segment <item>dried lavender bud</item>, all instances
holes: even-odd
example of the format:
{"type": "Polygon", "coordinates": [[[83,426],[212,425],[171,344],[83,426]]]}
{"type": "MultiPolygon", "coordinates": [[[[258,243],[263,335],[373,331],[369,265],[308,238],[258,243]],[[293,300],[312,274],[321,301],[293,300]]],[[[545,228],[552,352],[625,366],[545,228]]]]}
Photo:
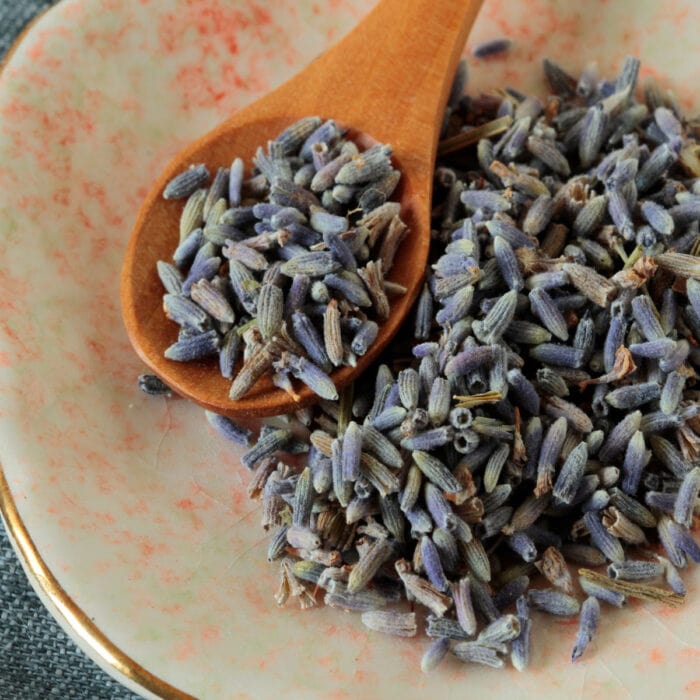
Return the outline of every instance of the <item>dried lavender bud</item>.
{"type": "Polygon", "coordinates": [[[693,512],[700,488],[700,467],[695,467],[684,476],[677,494],[674,506],[673,516],[675,521],[680,525],[690,528],[693,520],[693,512]]]}
{"type": "Polygon", "coordinates": [[[540,362],[562,367],[578,369],[582,366],[584,355],[583,350],[574,347],[550,343],[542,343],[531,348],[529,353],[531,358],[540,362]]]}
{"type": "Polygon", "coordinates": [[[414,461],[426,478],[437,486],[443,491],[449,493],[457,493],[463,489],[462,485],[445,465],[438,459],[432,455],[418,450],[413,450],[412,455],[414,461]]]}
{"type": "Polygon", "coordinates": [[[632,409],[659,398],[661,391],[660,386],[655,382],[647,382],[645,383],[635,384],[619,387],[611,391],[606,395],[605,400],[614,408],[627,410],[632,409]]]}
{"type": "Polygon", "coordinates": [[[662,412],[667,414],[671,414],[677,409],[682,397],[686,379],[685,374],[675,371],[671,371],[667,376],[661,392],[659,403],[659,407],[662,412]]]}
{"type": "Polygon", "coordinates": [[[623,562],[611,564],[608,568],[608,575],[614,579],[620,579],[628,581],[643,581],[656,578],[662,576],[664,572],[664,565],[658,562],[648,561],[638,561],[628,560],[623,562]]]}
{"type": "Polygon", "coordinates": [[[520,622],[517,616],[513,615],[503,615],[495,620],[480,632],[477,639],[478,643],[498,649],[504,644],[518,637],[520,633],[520,622]]]}
{"type": "Polygon", "coordinates": [[[664,143],[657,147],[642,165],[636,177],[635,182],[637,189],[641,194],[652,188],[669,167],[676,161],[677,155],[664,143]]]}
{"type": "Polygon", "coordinates": [[[179,294],[170,293],[163,296],[163,304],[167,317],[180,325],[198,332],[204,332],[211,327],[211,318],[207,311],[190,299],[179,294]]]}
{"type": "Polygon", "coordinates": [[[499,610],[503,610],[509,607],[526,592],[531,581],[527,575],[523,575],[512,579],[502,586],[494,598],[494,603],[499,610]]]}
{"type": "Polygon", "coordinates": [[[425,340],[429,338],[433,320],[433,299],[428,285],[426,283],[420,296],[416,309],[414,337],[418,340],[425,340]]]}
{"type": "Polygon", "coordinates": [[[569,455],[565,461],[558,475],[552,491],[554,497],[565,503],[571,503],[581,482],[588,457],[588,448],[586,442],[581,442],[569,455]]]}
{"type": "Polygon", "coordinates": [[[562,268],[568,275],[573,285],[578,291],[595,304],[603,308],[607,307],[616,295],[618,290],[611,281],[587,267],[576,263],[564,263],[562,268]]]}
{"type": "Polygon", "coordinates": [[[192,166],[169,181],[164,190],[163,195],[164,199],[179,199],[189,197],[197,190],[209,180],[210,175],[205,165],[200,164],[192,166]]]}
{"type": "Polygon", "coordinates": [[[479,58],[485,58],[506,52],[510,49],[513,44],[513,40],[506,37],[502,37],[481,42],[474,46],[472,50],[472,56],[479,58]]]}
{"type": "Polygon", "coordinates": [[[410,368],[399,373],[398,380],[398,385],[399,397],[402,405],[409,411],[413,411],[417,406],[419,398],[420,386],[420,381],[418,373],[414,369],[410,368]]]}
{"type": "Polygon", "coordinates": [[[595,635],[600,617],[600,606],[596,597],[590,596],[584,602],[581,607],[577,635],[571,657],[572,662],[576,661],[583,653],[595,635]]]}
{"type": "Polygon", "coordinates": [[[552,490],[552,476],[554,472],[555,465],[561,451],[566,436],[567,424],[565,417],[560,417],[554,421],[545,434],[542,443],[539,454],[539,460],[537,470],[537,486],[534,492],[536,496],[540,496],[552,490]]]}
{"type": "Polygon", "coordinates": [[[424,653],[421,659],[421,669],[424,673],[428,673],[432,671],[439,665],[450,649],[450,641],[448,637],[439,637],[431,643],[424,653]]]}
{"type": "Polygon", "coordinates": [[[531,589],[528,593],[528,602],[535,608],[553,615],[567,617],[575,615],[580,611],[580,605],[577,599],[569,595],[554,589],[531,589]]]}
{"type": "Polygon", "coordinates": [[[530,304],[533,314],[539,318],[545,328],[562,341],[567,341],[569,336],[567,325],[563,315],[549,294],[541,288],[536,288],[529,292],[530,304]]]}
{"type": "Polygon", "coordinates": [[[436,589],[443,592],[447,590],[448,584],[438,550],[430,537],[424,535],[420,540],[421,556],[421,560],[426,574],[429,580],[436,589]]]}
{"type": "Polygon", "coordinates": [[[204,411],[208,422],[224,437],[239,445],[247,447],[250,445],[250,439],[252,435],[252,431],[239,425],[227,417],[220,415],[210,411],[204,411]]]}
{"type": "Polygon", "coordinates": [[[649,224],[659,233],[665,236],[671,235],[674,230],[674,223],[673,219],[663,207],[653,201],[647,200],[640,205],[641,213],[649,224]]]}
{"type": "Polygon", "coordinates": [[[520,625],[520,635],[513,640],[511,644],[511,661],[516,670],[522,672],[529,665],[531,621],[529,615],[529,607],[527,599],[524,595],[519,597],[516,603],[517,615],[520,625]]]}
{"type": "Polygon", "coordinates": [[[282,353],[280,362],[280,366],[288,367],[294,377],[300,380],[310,388],[315,394],[324,399],[333,400],[338,399],[338,392],[331,378],[320,368],[303,357],[299,357],[290,353],[282,353]]]}
{"type": "Polygon", "coordinates": [[[686,587],[677,568],[669,561],[657,554],[656,557],[662,564],[664,569],[664,574],[666,582],[675,593],[681,596],[685,596],[687,592],[686,587]]]}
{"type": "Polygon", "coordinates": [[[540,398],[534,386],[522,373],[520,369],[516,368],[509,371],[507,377],[510,388],[517,403],[525,410],[533,415],[537,415],[540,411],[540,398]]]}
{"type": "Polygon", "coordinates": [[[590,198],[577,214],[573,224],[573,232],[579,237],[584,238],[593,234],[603,222],[607,208],[608,203],[608,199],[606,195],[601,195],[590,198]]]}
{"type": "Polygon", "coordinates": [[[662,328],[656,311],[650,298],[644,295],[638,295],[632,301],[631,306],[634,317],[640,330],[647,340],[651,341],[663,338],[665,334],[662,328]]]}
{"type": "Polygon", "coordinates": [[[612,428],[606,440],[600,450],[599,457],[604,462],[609,461],[617,456],[625,449],[627,444],[634,434],[640,428],[642,417],[641,411],[635,411],[628,414],[618,423],[612,428]]]}
{"type": "Polygon", "coordinates": [[[503,668],[504,662],[493,648],[479,644],[475,642],[468,642],[458,642],[453,645],[450,652],[457,657],[460,661],[472,663],[477,663],[495,668],[503,668]]]}
{"type": "Polygon", "coordinates": [[[140,390],[147,395],[156,396],[163,396],[168,397],[172,396],[172,390],[161,380],[155,375],[143,374],[138,377],[137,383],[140,390]]]}
{"type": "Polygon", "coordinates": [[[613,563],[619,563],[625,560],[624,551],[618,539],[610,534],[603,526],[596,514],[592,512],[584,513],[583,520],[590,534],[592,543],[613,563]]]}
{"type": "Polygon", "coordinates": [[[210,356],[216,354],[220,346],[220,337],[216,330],[210,330],[205,332],[183,338],[168,347],[165,351],[164,356],[168,359],[180,362],[188,362],[205,358],[210,356]]]}
{"type": "Polygon", "coordinates": [[[413,450],[430,451],[451,443],[454,438],[454,432],[449,425],[415,434],[401,440],[401,447],[408,450],[413,450]]]}
{"type": "Polygon", "coordinates": [[[363,624],[371,630],[380,632],[392,635],[406,637],[415,636],[417,632],[415,613],[400,613],[392,611],[373,610],[362,613],[361,618],[363,624]]]}
{"type": "Polygon", "coordinates": [[[672,443],[661,436],[657,435],[650,436],[650,443],[654,457],[662,463],[676,478],[683,479],[690,470],[690,467],[679,451],[674,447],[672,443]]]}
{"type": "Polygon", "coordinates": [[[579,142],[579,157],[582,167],[586,168],[591,165],[597,156],[604,140],[608,119],[601,102],[590,108],[584,117],[579,142]]]}
{"type": "MultiPolygon", "coordinates": [[[[511,290],[520,291],[524,286],[524,282],[517,258],[511,245],[501,236],[497,236],[494,240],[493,244],[495,257],[502,277],[511,290]]],[[[438,322],[442,323],[438,317],[438,322]]]]}
{"type": "Polygon", "coordinates": [[[318,332],[312,322],[307,315],[299,311],[292,314],[292,325],[295,337],[307,353],[309,358],[319,367],[324,370],[329,370],[331,366],[324,344],[318,332]]]}
{"type": "Polygon", "coordinates": [[[534,542],[530,536],[524,532],[517,532],[509,536],[507,542],[508,546],[522,558],[525,562],[533,562],[537,557],[537,548],[534,542]]]}
{"type": "Polygon", "coordinates": [[[517,291],[511,290],[498,299],[492,308],[481,321],[476,321],[471,325],[474,333],[478,339],[487,344],[491,345],[500,339],[512,321],[516,310],[517,298],[517,291]]]}
{"type": "Polygon", "coordinates": [[[630,344],[629,348],[633,355],[640,357],[652,359],[659,359],[667,357],[675,351],[676,347],[676,342],[670,338],[663,337],[656,340],[630,344]]]}
{"type": "Polygon", "coordinates": [[[570,402],[555,396],[550,396],[545,405],[545,412],[553,418],[565,418],[567,423],[575,430],[581,433],[590,433],[593,428],[593,424],[585,411],[584,411],[570,402]]]}
{"type": "Polygon", "coordinates": [[[637,430],[632,437],[626,449],[622,468],[623,474],[622,490],[628,494],[633,495],[637,492],[642,475],[643,470],[646,466],[650,456],[646,449],[646,445],[643,432],[637,430]]]}
{"type": "Polygon", "coordinates": [[[348,580],[348,592],[355,593],[366,587],[384,562],[391,556],[393,548],[391,542],[385,539],[379,539],[370,545],[351,570],[348,580]]]}
{"type": "Polygon", "coordinates": [[[501,211],[506,211],[511,208],[511,203],[507,197],[501,192],[490,190],[463,190],[460,195],[461,202],[469,209],[475,210],[480,209],[490,210],[494,212],[501,211]]]}
{"type": "Polygon", "coordinates": [[[460,377],[467,375],[472,371],[481,367],[491,362],[494,358],[494,346],[485,346],[483,347],[471,347],[455,355],[447,362],[444,372],[447,379],[449,380],[451,376],[460,377]]]}
{"type": "Polygon", "coordinates": [[[527,211],[525,218],[522,225],[524,233],[530,236],[536,236],[543,232],[550,223],[556,208],[556,201],[548,194],[542,194],[534,201],[527,211]]]}
{"type": "Polygon", "coordinates": [[[546,57],[543,62],[543,70],[548,83],[554,93],[563,96],[571,96],[575,95],[577,81],[556,63],[546,57]]]}

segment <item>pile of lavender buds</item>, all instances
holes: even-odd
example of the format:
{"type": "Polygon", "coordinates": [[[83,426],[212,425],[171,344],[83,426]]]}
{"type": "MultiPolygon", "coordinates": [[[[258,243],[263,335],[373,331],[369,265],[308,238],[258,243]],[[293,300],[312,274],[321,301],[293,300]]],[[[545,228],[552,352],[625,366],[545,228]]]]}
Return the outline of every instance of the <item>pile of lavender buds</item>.
{"type": "Polygon", "coordinates": [[[156,268],[166,292],[162,301],[167,317],[181,326],[177,341],[165,350],[166,358],[187,363],[218,355],[221,374],[232,381],[229,398],[236,400],[245,395],[263,375],[272,374],[274,384],[297,397],[291,377],[298,379],[324,399],[338,399],[338,392],[329,374],[334,367],[356,364],[357,357],[365,354],[377,337],[379,325],[390,313],[389,296],[406,292],[402,286],[383,280],[408,229],[400,219],[400,203],[388,201],[399,181],[401,173],[391,165],[391,146],[378,144],[360,153],[357,146],[334,121],[309,116],[296,122],[255,154],[253,175],[246,180],[244,162],[237,157],[229,168],[219,168],[212,180],[205,164],[191,166],[168,183],[162,195],[167,199],[186,199],[180,219],[180,241],[171,262],[159,261],[156,268]],[[237,370],[239,355],[244,361],[237,370]]]}
{"type": "MultiPolygon", "coordinates": [[[[544,71],[554,94],[543,101],[511,90],[473,97],[461,96],[465,72],[460,70],[445,118],[444,140],[477,144],[441,158],[436,167],[431,265],[415,313],[379,365],[333,399],[265,427],[241,461],[253,473],[248,495],[262,502],[262,526],[272,533],[267,558],[280,563],[279,605],[294,596],[303,608],[319,602],[360,613],[365,626],[399,636],[416,636],[421,619],[430,640],[421,665],[431,671],[449,652],[462,661],[502,667],[507,656],[519,671],[529,664],[532,608],[557,616],[580,617],[571,657],[575,661],[593,638],[604,606],[622,607],[629,596],[679,606],[686,592],[679,570],[700,559],[700,548],[689,531],[700,508],[700,423],[696,368],[700,362],[700,164],[693,126],[682,119],[675,103],[652,82],[645,83],[643,103],[635,99],[639,61],[629,58],[616,80],[599,80],[587,69],[577,81],[549,60],[544,71]],[[505,122],[503,133],[479,139],[505,122]]],[[[246,443],[252,435],[227,419],[209,413],[209,421],[230,439],[246,443]]]]}

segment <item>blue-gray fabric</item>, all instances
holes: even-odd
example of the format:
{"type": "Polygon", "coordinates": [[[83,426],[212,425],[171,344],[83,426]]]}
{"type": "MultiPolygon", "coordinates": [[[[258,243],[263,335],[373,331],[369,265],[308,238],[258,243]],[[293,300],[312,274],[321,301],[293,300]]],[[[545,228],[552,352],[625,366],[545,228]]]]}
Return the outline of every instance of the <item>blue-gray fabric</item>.
{"type": "MultiPolygon", "coordinates": [[[[47,700],[53,698],[86,700],[134,700],[138,698],[105,673],[80,651],[48,613],[30,586],[9,542],[4,528],[0,525],[0,700],[47,700]]],[[[54,3],[50,0],[0,0],[0,58],[4,55],[23,28],[39,13],[54,3]]]]}

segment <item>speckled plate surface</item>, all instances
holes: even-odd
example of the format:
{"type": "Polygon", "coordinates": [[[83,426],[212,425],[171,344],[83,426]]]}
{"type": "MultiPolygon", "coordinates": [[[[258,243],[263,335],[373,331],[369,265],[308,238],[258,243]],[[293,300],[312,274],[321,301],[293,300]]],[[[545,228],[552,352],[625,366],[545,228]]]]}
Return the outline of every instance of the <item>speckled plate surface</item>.
{"type": "MultiPolygon", "coordinates": [[[[145,696],[215,698],[412,698],[503,697],[698,697],[700,690],[700,569],[688,574],[689,603],[677,611],[633,602],[623,611],[606,611],[593,649],[573,667],[568,660],[575,629],[571,624],[535,617],[532,669],[525,674],[462,666],[452,660],[429,677],[417,670],[426,639],[388,639],[362,628],[359,619],[336,610],[277,608],[272,597],[277,571],[265,559],[266,543],[257,506],[247,500],[239,452],[212,433],[200,409],[181,400],[150,399],[136,391],[135,378],[143,370],[127,341],[118,309],[120,263],[131,225],[152,179],[182,146],[296,71],[347,30],[374,4],[372,0],[250,2],[243,0],[64,0],[33,26],[0,76],[0,448],[3,513],[32,579],[47,604],[90,655],[145,696]]],[[[699,109],[700,7],[697,2],[592,2],[487,0],[469,44],[501,34],[517,40],[508,57],[471,62],[471,91],[509,85],[541,91],[540,59],[547,54],[575,72],[593,58],[611,74],[627,52],[641,56],[645,73],[653,72],[678,94],[686,109],[699,109]]]]}

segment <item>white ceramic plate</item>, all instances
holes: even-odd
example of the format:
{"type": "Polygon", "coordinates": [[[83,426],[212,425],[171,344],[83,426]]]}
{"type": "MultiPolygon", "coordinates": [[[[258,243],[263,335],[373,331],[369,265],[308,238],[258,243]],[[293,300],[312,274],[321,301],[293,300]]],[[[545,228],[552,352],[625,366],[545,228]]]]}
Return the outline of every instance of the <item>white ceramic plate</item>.
{"type": "MultiPolygon", "coordinates": [[[[449,664],[427,677],[417,669],[426,639],[387,639],[364,629],[357,618],[334,610],[277,608],[272,597],[277,571],[267,563],[258,507],[245,496],[247,475],[238,462],[240,453],[210,431],[201,410],[180,400],[151,399],[137,392],[134,379],[143,370],[124,334],[118,307],[120,261],[133,219],[151,180],[182,146],[296,71],[347,30],[373,5],[372,0],[250,2],[246,0],[139,0],[65,0],[34,24],[0,76],[0,454],[4,476],[0,492],[4,516],[36,589],[83,648],[118,677],[146,696],[213,698],[401,698],[489,696],[680,697],[700,694],[700,572],[688,574],[689,603],[678,611],[633,602],[623,611],[606,611],[594,647],[573,667],[568,660],[575,628],[537,615],[532,670],[522,674],[449,664]]],[[[654,73],[676,92],[686,108],[698,108],[700,6],[695,2],[593,2],[488,0],[469,43],[505,34],[517,41],[507,57],[471,63],[471,92],[507,85],[541,92],[540,59],[547,54],[575,72],[592,59],[612,75],[627,52],[641,56],[645,73],[654,73]]]]}

